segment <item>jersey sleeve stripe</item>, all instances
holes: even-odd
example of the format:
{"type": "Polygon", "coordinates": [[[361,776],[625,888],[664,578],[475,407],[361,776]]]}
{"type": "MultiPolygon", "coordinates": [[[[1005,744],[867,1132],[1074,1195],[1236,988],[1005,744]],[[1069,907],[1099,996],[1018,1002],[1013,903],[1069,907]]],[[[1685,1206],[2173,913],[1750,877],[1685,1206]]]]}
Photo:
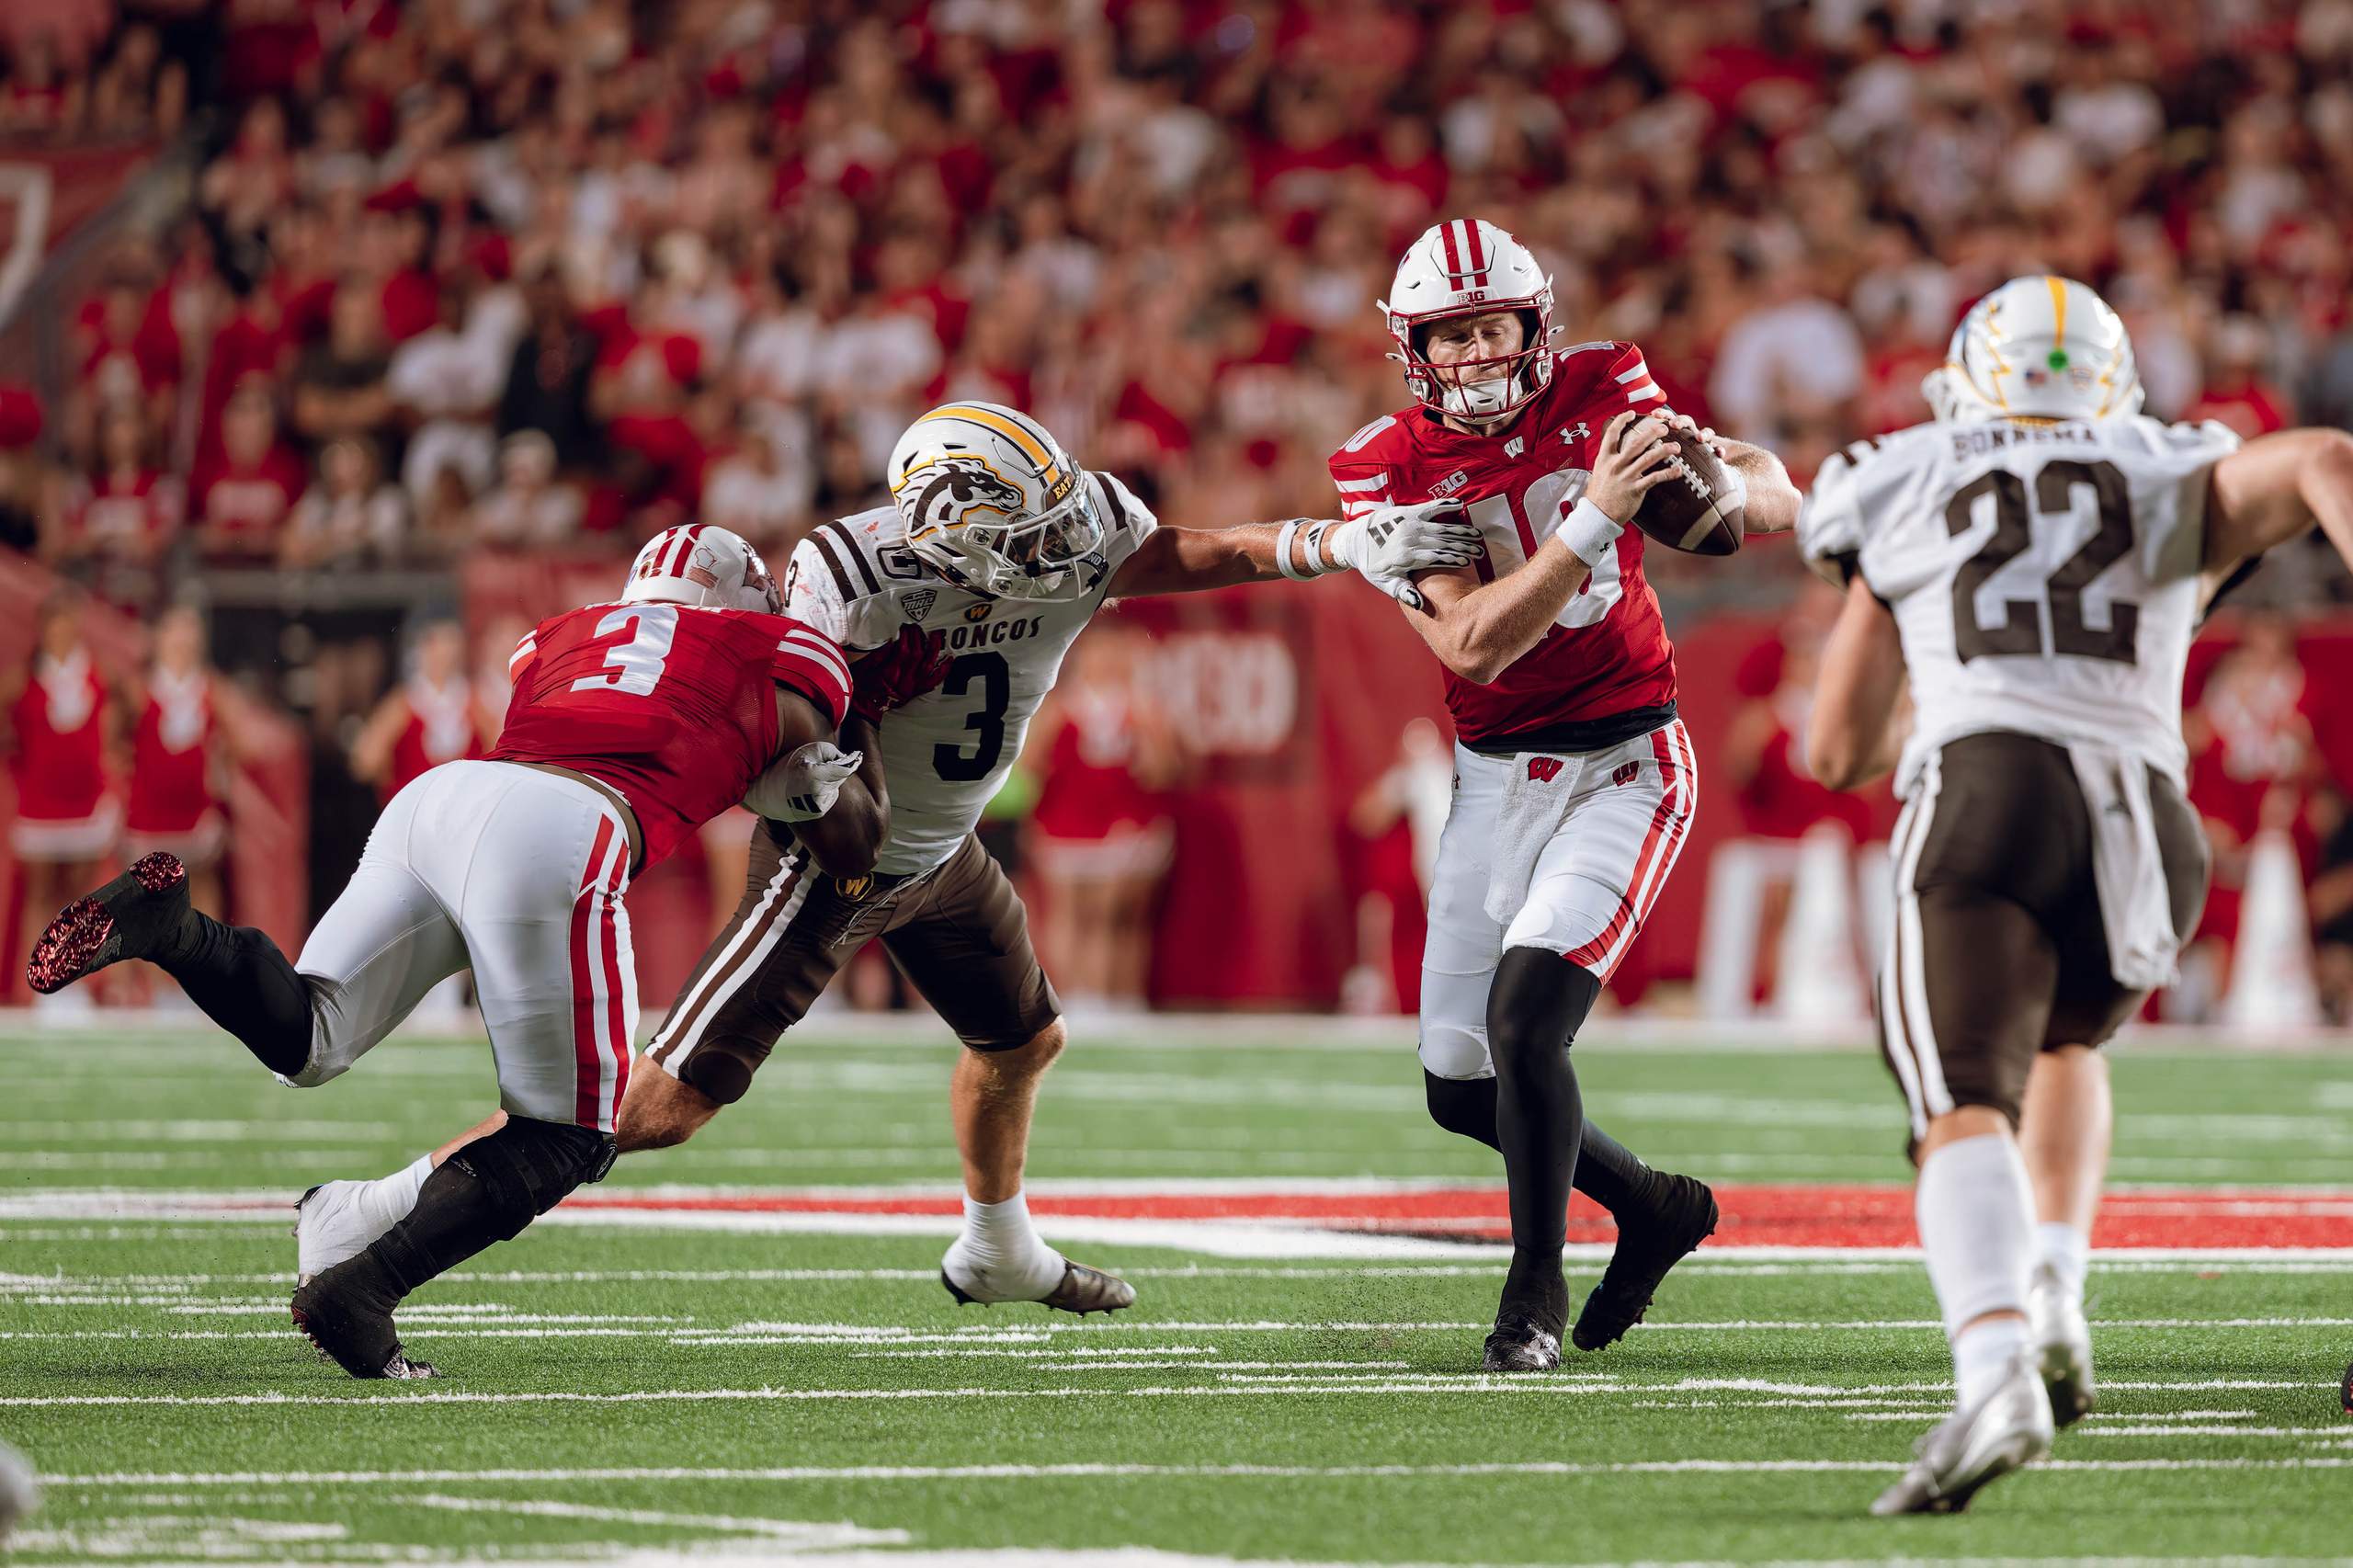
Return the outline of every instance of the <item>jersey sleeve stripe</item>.
{"type": "Polygon", "coordinates": [[[811,533],[808,538],[826,564],[845,599],[855,599],[860,597],[857,587],[832,544],[828,541],[822,528],[811,533]]]}
{"type": "Polygon", "coordinates": [[[827,711],[833,723],[838,726],[848,710],[848,688],[833,669],[812,652],[779,647],[773,674],[777,680],[815,701],[827,711]]]}
{"type": "Polygon", "coordinates": [[[1111,483],[1097,480],[1097,487],[1108,503],[1112,516],[1112,527],[1123,532],[1133,531],[1125,506],[1120,496],[1118,488],[1111,483]]]}
{"type": "Polygon", "coordinates": [[[1621,384],[1648,380],[1647,363],[1638,358],[1630,368],[1617,374],[1615,380],[1621,384]]]}
{"type": "MultiPolygon", "coordinates": [[[[881,591],[879,580],[872,567],[848,530],[836,521],[820,526],[810,537],[831,536],[853,563],[865,583],[867,594],[877,594],[881,591]]],[[[857,597],[845,581],[845,591],[857,597]]]]}
{"type": "Polygon", "coordinates": [[[835,672],[846,687],[851,683],[851,676],[847,657],[835,646],[815,634],[802,631],[788,632],[779,650],[817,658],[835,672]]]}
{"type": "Polygon", "coordinates": [[[1638,403],[1654,400],[1665,401],[1665,393],[1654,383],[1646,382],[1640,386],[1628,388],[1628,395],[1630,403],[1638,403]]]}
{"type": "Polygon", "coordinates": [[[1390,475],[1384,472],[1361,478],[1336,481],[1336,489],[1344,494],[1356,492],[1377,491],[1385,487],[1389,482],[1390,475]]]}
{"type": "Polygon", "coordinates": [[[537,654],[536,632],[526,634],[511,655],[507,668],[510,681],[514,679],[522,666],[537,654]]]}
{"type": "Polygon", "coordinates": [[[1377,509],[1381,503],[1370,500],[1351,500],[1343,502],[1343,515],[1345,519],[1351,519],[1377,509]]]}

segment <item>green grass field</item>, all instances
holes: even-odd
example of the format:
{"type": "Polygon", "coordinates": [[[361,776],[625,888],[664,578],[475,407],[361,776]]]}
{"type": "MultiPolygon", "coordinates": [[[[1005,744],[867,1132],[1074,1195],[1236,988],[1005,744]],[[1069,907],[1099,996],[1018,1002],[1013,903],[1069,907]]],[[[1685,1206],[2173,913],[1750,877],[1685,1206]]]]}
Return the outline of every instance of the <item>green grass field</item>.
{"type": "MultiPolygon", "coordinates": [[[[194,1030],[141,1039],[17,1032],[0,1119],[0,1434],[36,1460],[47,1493],[9,1562],[767,1561],[1154,1562],[1192,1558],[1463,1562],[2210,1558],[2344,1560],[2353,1434],[2335,1394],[2353,1336],[2353,1057],[2120,1052],[2120,1184],[2319,1190],[2143,1207],[2165,1251],[2107,1254],[2092,1280],[2103,1400],[2044,1467],[1997,1485],[1960,1518],[1875,1521],[1862,1512],[1949,1399],[1948,1357],[1920,1267],[1879,1247],[1708,1248],[1670,1280],[1644,1329],[1551,1377],[1498,1381],[1475,1373],[1501,1252],[1415,1220],[1393,1227],[1217,1221],[1188,1248],[1177,1213],[1207,1193],[1361,1193],[1369,1183],[1495,1185],[1495,1157],[1427,1124],[1405,1029],[1384,1039],[1240,1020],[1077,1042],[1049,1085],[1031,1172],[1034,1195],[1094,1193],[1105,1217],[1044,1222],[1073,1254],[1135,1279],[1139,1308],[1109,1320],[953,1307],[934,1274],[949,1222],[927,1213],[829,1214],[813,1187],[856,1188],[870,1208],[954,1183],[943,1096],[951,1051],[927,1030],[892,1039],[796,1035],[742,1105],[686,1149],[624,1161],[595,1196],[645,1206],[567,1211],[419,1293],[403,1317],[409,1347],[442,1367],[438,1383],[357,1384],[313,1358],[284,1316],[293,1254],[283,1204],[315,1179],[382,1173],[471,1121],[491,1102],[486,1051],[459,1042],[394,1041],[324,1090],[278,1090],[227,1040],[194,1030]]],[[[1895,1093],[1869,1054],[1614,1047],[1603,1028],[1578,1052],[1590,1112],[1659,1164],[1771,1194],[1751,1204],[1802,1224],[1904,1178],[1895,1093]]]]}

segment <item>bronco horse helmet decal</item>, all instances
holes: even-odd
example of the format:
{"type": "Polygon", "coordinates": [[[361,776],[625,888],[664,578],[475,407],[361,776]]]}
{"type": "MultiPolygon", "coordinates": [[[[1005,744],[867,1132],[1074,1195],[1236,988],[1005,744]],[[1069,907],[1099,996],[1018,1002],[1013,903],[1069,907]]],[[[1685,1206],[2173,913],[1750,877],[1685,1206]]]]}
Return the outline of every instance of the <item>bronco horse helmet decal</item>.
{"type": "Polygon", "coordinates": [[[1033,418],[1008,407],[974,401],[946,403],[919,417],[900,438],[889,466],[890,487],[905,523],[907,549],[957,586],[992,599],[1053,600],[1083,597],[1103,580],[1104,527],[1089,491],[1087,476],[1033,418]]]}

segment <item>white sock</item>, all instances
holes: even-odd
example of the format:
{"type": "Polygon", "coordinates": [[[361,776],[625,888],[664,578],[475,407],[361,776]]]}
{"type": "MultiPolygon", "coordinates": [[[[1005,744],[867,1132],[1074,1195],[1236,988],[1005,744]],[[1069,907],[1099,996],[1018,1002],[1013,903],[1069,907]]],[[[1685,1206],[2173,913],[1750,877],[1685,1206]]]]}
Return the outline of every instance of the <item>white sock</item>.
{"type": "Polygon", "coordinates": [[[1042,1295],[1061,1280],[1064,1266],[1062,1256],[1039,1237],[1027,1207],[1025,1195],[1018,1193],[997,1203],[983,1203],[968,1196],[964,1199],[965,1228],[949,1250],[949,1260],[971,1276],[971,1282],[983,1284],[1009,1300],[1032,1290],[1042,1295]]]}
{"type": "Polygon", "coordinates": [[[381,1235],[414,1211],[422,1185],[434,1169],[430,1152],[394,1173],[368,1183],[357,1199],[381,1235]]]}
{"type": "Polygon", "coordinates": [[[1958,1388],[1957,1409],[1967,1410],[1981,1402],[2000,1382],[2015,1358],[2028,1348],[2028,1324],[2022,1320],[2011,1317],[1981,1321],[1968,1328],[1952,1342],[1958,1388]]]}
{"type": "MultiPolygon", "coordinates": [[[[2031,1187],[2014,1138],[2001,1132],[1970,1137],[1941,1146],[1921,1164],[1915,1198],[1915,1215],[1930,1277],[1955,1353],[1963,1407],[1972,1403],[1972,1372],[1961,1360],[1961,1328],[1992,1312],[2025,1312],[2034,1246],[2031,1187]]],[[[1999,1325],[1977,1324],[1967,1337],[1974,1343],[1981,1333],[1999,1325]]],[[[2015,1324],[2018,1345],[2024,1343],[2023,1322],[2015,1324]]]]}
{"type": "Polygon", "coordinates": [[[2074,1301],[2080,1303],[2085,1294],[2090,1246],[2088,1235],[2082,1228],[2062,1222],[2043,1221],[2035,1228],[2035,1259],[2037,1269],[2046,1269],[2054,1275],[2074,1301]]]}

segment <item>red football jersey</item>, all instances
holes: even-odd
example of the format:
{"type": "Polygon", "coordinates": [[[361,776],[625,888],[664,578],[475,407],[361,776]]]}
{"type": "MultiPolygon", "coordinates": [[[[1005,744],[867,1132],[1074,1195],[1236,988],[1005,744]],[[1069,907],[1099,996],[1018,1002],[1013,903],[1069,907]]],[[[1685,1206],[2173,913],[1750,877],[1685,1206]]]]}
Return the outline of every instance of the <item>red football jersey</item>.
{"type": "Polygon", "coordinates": [[[17,750],[13,759],[18,790],[17,814],[28,821],[74,822],[97,813],[106,791],[103,715],[108,694],[106,684],[86,651],[79,648],[64,662],[37,654],[32,674],[12,713],[17,750]]]}
{"type": "Polygon", "coordinates": [[[771,687],[779,683],[810,699],[838,726],[847,706],[850,682],[847,658],[833,642],[796,619],[758,612],[651,603],[591,605],[548,619],[521,640],[511,665],[515,685],[502,733],[490,759],[557,765],[604,781],[622,795],[638,816],[648,866],[666,856],[705,822],[735,805],[779,753],[779,736],[771,687]]]}
{"type": "MultiPolygon", "coordinates": [[[[1467,434],[1449,429],[1420,406],[1379,419],[1357,433],[1329,461],[1348,517],[1379,505],[1449,497],[1461,502],[1486,545],[1478,573],[1484,581],[1524,564],[1553,533],[1583,492],[1602,431],[1622,411],[1660,412],[1665,403],[1635,345],[1604,341],[1558,351],[1550,384],[1500,433],[1467,434]]],[[[1672,704],[1677,691],[1672,651],[1655,595],[1642,574],[1643,535],[1630,527],[1542,639],[1488,686],[1476,685],[1446,671],[1445,694],[1461,742],[1473,746],[1672,704]]]]}
{"type": "Polygon", "coordinates": [[[159,668],[149,676],[146,699],[134,735],[132,767],[126,824],[132,833],[166,836],[193,834],[214,805],[209,775],[210,745],[215,725],[210,679],[201,673],[179,677],[159,668]]]}

